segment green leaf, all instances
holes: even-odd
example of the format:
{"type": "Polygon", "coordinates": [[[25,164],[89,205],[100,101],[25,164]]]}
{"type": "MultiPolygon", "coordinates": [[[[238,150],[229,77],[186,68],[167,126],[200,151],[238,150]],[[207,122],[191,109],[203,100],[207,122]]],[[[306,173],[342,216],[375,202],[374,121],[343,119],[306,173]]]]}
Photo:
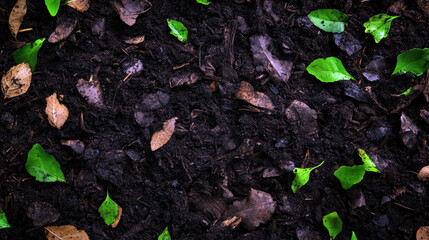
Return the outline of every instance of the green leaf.
{"type": "Polygon", "coordinates": [[[369,157],[363,149],[358,149],[359,155],[361,158],[364,164],[363,165],[365,169],[365,171],[376,172],[376,173],[380,173],[380,172],[377,168],[375,164],[369,157]]]}
{"type": "Polygon", "coordinates": [[[163,232],[158,236],[158,240],[171,240],[171,236],[168,230],[168,225],[163,232]]]}
{"type": "Polygon", "coordinates": [[[338,58],[334,57],[329,57],[325,59],[320,58],[313,61],[306,69],[309,73],[313,75],[318,79],[323,82],[334,82],[342,80],[347,80],[354,79],[345,69],[342,63],[338,58]]]}
{"type": "Polygon", "coordinates": [[[61,0],[45,0],[45,4],[48,10],[51,15],[52,16],[56,16],[58,12],[60,6],[61,0]]]}
{"type": "Polygon", "coordinates": [[[340,11],[336,9],[317,9],[319,10],[312,11],[308,16],[313,24],[323,30],[327,32],[336,33],[340,33],[344,31],[345,26],[348,19],[348,16],[340,11]]]}
{"type": "Polygon", "coordinates": [[[423,73],[429,69],[429,48],[420,49],[416,48],[410,50],[400,54],[397,57],[397,63],[392,75],[397,74],[395,73],[403,74],[407,72],[410,72],[415,75],[418,76],[422,75],[423,73]]]}
{"type": "Polygon", "coordinates": [[[347,190],[353,186],[353,185],[358,183],[361,182],[364,176],[365,172],[365,166],[363,165],[356,165],[351,167],[347,166],[342,166],[339,168],[334,172],[334,176],[338,178],[340,181],[343,189],[347,190]]]}
{"type": "Polygon", "coordinates": [[[187,38],[188,31],[187,29],[181,22],[169,19],[167,19],[168,25],[171,30],[170,34],[174,35],[173,36],[177,37],[178,40],[182,42],[187,43],[188,39],[187,38]]]}
{"type": "Polygon", "coordinates": [[[323,224],[327,229],[329,233],[330,237],[330,239],[335,239],[335,238],[342,230],[342,221],[338,215],[336,211],[323,216],[322,221],[323,219],[323,224]]]}
{"type": "Polygon", "coordinates": [[[324,162],[324,161],[315,167],[311,168],[295,168],[292,172],[296,175],[292,183],[291,188],[294,193],[308,182],[309,180],[310,175],[311,171],[321,166],[324,162]]]}
{"type": "Polygon", "coordinates": [[[196,2],[204,5],[210,5],[208,4],[212,3],[207,0],[196,0],[196,2]]]}
{"type": "Polygon", "coordinates": [[[109,196],[108,190],[106,198],[99,208],[98,210],[100,214],[100,215],[104,220],[106,224],[110,226],[110,225],[116,221],[116,218],[118,214],[118,206],[109,196]]]}
{"type": "Polygon", "coordinates": [[[372,16],[369,20],[369,21],[364,23],[363,25],[365,28],[365,33],[369,33],[373,35],[375,42],[378,43],[384,38],[386,38],[390,30],[391,24],[391,23],[394,19],[400,17],[398,16],[390,16],[386,14],[377,14],[379,15],[372,16]]]}
{"type": "Polygon", "coordinates": [[[358,239],[354,231],[352,231],[352,233],[351,240],[358,240],[358,239]]]}
{"type": "Polygon", "coordinates": [[[30,66],[32,71],[34,71],[37,63],[37,56],[38,52],[46,38],[42,38],[37,40],[33,43],[28,43],[22,47],[16,50],[13,55],[16,64],[19,64],[23,62],[27,62],[30,66]]]}
{"type": "Polygon", "coordinates": [[[27,161],[25,165],[26,169],[30,175],[36,177],[36,180],[42,182],[65,182],[65,178],[62,172],[59,164],[53,156],[44,151],[44,150],[39,144],[35,144],[29,152],[28,155],[27,161]]]}
{"type": "Polygon", "coordinates": [[[407,96],[413,93],[415,89],[413,88],[415,87],[411,87],[409,88],[403,92],[399,94],[394,95],[392,95],[397,97],[402,96],[407,96]]]}
{"type": "Polygon", "coordinates": [[[0,210],[0,229],[9,228],[11,227],[8,222],[5,214],[2,210],[1,208],[0,210]]]}

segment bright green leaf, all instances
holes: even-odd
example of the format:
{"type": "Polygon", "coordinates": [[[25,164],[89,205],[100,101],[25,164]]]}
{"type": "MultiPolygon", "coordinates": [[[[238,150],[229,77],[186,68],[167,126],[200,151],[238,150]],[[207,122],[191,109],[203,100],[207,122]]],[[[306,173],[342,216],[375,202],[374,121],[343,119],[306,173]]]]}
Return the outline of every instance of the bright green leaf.
{"type": "Polygon", "coordinates": [[[158,236],[158,240],[171,240],[171,236],[168,230],[168,227],[166,227],[164,231],[158,236]]]}
{"type": "Polygon", "coordinates": [[[397,97],[402,96],[407,96],[413,93],[415,89],[413,88],[415,87],[411,87],[409,88],[403,92],[399,94],[393,95],[391,95],[397,97]]]}
{"type": "Polygon", "coordinates": [[[98,210],[100,214],[100,215],[104,220],[106,224],[110,226],[110,225],[116,221],[116,218],[118,214],[118,205],[109,197],[109,193],[107,191],[107,195],[106,198],[99,208],[98,210]]]}
{"type": "Polygon", "coordinates": [[[352,233],[351,240],[358,240],[358,239],[354,231],[352,231],[352,233]]]}
{"type": "Polygon", "coordinates": [[[207,0],[196,0],[196,2],[204,5],[210,5],[208,4],[212,3],[207,0]]]}
{"type": "Polygon", "coordinates": [[[365,169],[364,165],[356,165],[351,167],[347,166],[342,166],[335,171],[334,174],[340,181],[343,189],[347,190],[353,186],[353,185],[358,183],[362,181],[363,178],[365,173],[365,169]]]}
{"type": "Polygon", "coordinates": [[[391,23],[394,19],[400,17],[398,16],[390,16],[386,14],[377,14],[379,15],[372,16],[367,23],[366,21],[363,26],[365,27],[365,33],[369,33],[373,35],[375,42],[378,43],[384,38],[386,38],[390,30],[391,24],[391,23]]]}
{"type": "Polygon", "coordinates": [[[58,12],[60,6],[61,0],[45,0],[45,4],[48,10],[51,15],[52,16],[56,16],[58,12]]]}
{"type": "Polygon", "coordinates": [[[27,161],[25,165],[26,169],[30,175],[36,177],[36,180],[42,182],[65,182],[65,178],[62,172],[59,164],[53,156],[44,151],[44,150],[39,144],[35,144],[29,152],[28,155],[27,161]]]}
{"type": "Polygon", "coordinates": [[[5,214],[2,210],[1,208],[0,210],[0,229],[9,228],[11,227],[8,222],[5,214]]]}
{"type": "Polygon", "coordinates": [[[335,238],[342,230],[342,221],[338,215],[337,212],[333,212],[323,216],[323,224],[327,229],[329,233],[330,237],[330,239],[335,239],[335,238]]]}
{"type": "Polygon", "coordinates": [[[310,175],[311,171],[321,166],[324,162],[323,160],[320,164],[315,167],[311,168],[295,168],[292,172],[296,175],[292,183],[291,188],[292,189],[294,193],[308,182],[309,180],[310,175]]]}
{"type": "Polygon", "coordinates": [[[348,16],[340,11],[336,9],[317,9],[319,10],[312,11],[308,16],[313,24],[323,30],[327,32],[336,33],[340,33],[344,31],[346,23],[348,19],[348,16]]]}
{"type": "Polygon", "coordinates": [[[169,19],[167,19],[168,25],[171,30],[170,34],[174,35],[173,36],[177,37],[178,40],[182,42],[187,43],[188,39],[187,38],[188,31],[187,29],[181,22],[169,19]]]}
{"type": "Polygon", "coordinates": [[[306,69],[309,73],[313,75],[318,79],[323,82],[334,82],[342,80],[346,80],[355,79],[347,72],[342,63],[338,58],[334,57],[329,57],[325,59],[320,58],[313,61],[306,69]]]}
{"type": "Polygon", "coordinates": [[[16,64],[19,64],[23,62],[27,62],[30,66],[32,71],[34,71],[37,63],[37,56],[38,52],[42,45],[45,40],[45,38],[44,38],[36,40],[34,43],[28,43],[22,47],[16,50],[13,55],[16,64]]]}
{"type": "Polygon", "coordinates": [[[410,50],[400,54],[397,57],[397,63],[392,75],[397,74],[395,73],[403,74],[407,72],[411,72],[413,74],[417,76],[421,75],[429,69],[429,48],[420,49],[416,48],[410,50]]]}
{"type": "Polygon", "coordinates": [[[359,155],[361,158],[364,164],[363,165],[365,169],[365,171],[376,172],[376,173],[380,173],[380,172],[377,168],[375,164],[369,157],[363,149],[358,149],[359,155]]]}

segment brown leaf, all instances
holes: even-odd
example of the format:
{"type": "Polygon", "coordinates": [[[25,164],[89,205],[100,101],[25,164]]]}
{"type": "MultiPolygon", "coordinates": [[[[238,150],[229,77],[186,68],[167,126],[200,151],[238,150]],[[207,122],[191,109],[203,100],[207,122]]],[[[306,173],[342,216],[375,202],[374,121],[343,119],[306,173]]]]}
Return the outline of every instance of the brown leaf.
{"type": "Polygon", "coordinates": [[[85,148],[85,146],[83,142],[79,140],[61,140],[61,143],[62,145],[70,147],[73,151],[79,154],[82,154],[84,152],[85,148]]]}
{"type": "Polygon", "coordinates": [[[56,43],[67,38],[73,31],[75,28],[77,24],[77,18],[73,15],[61,15],[57,20],[57,26],[54,32],[52,32],[48,39],[49,44],[50,43],[56,43]]]}
{"type": "Polygon", "coordinates": [[[67,119],[69,114],[69,112],[66,106],[58,102],[57,95],[58,94],[54,93],[52,95],[47,98],[46,99],[47,105],[45,111],[46,115],[47,113],[49,124],[59,129],[63,126],[67,119]]]}
{"type": "Polygon", "coordinates": [[[118,213],[116,217],[115,222],[111,224],[111,227],[114,228],[117,226],[121,218],[122,212],[122,208],[118,205],[117,204],[118,208],[118,213]]]}
{"type": "Polygon", "coordinates": [[[429,178],[429,165],[424,167],[420,170],[420,171],[417,176],[419,180],[423,181],[427,181],[429,178]]]}
{"type": "Polygon", "coordinates": [[[150,144],[151,144],[151,150],[154,151],[158,149],[167,143],[170,139],[174,132],[175,128],[175,123],[178,118],[174,117],[164,122],[163,127],[163,129],[153,134],[150,144]]]}
{"type": "Polygon", "coordinates": [[[227,218],[230,219],[230,217],[235,216],[242,219],[243,227],[249,230],[251,230],[257,227],[262,223],[266,222],[270,219],[276,208],[276,202],[272,200],[272,196],[268,193],[251,188],[249,196],[245,199],[241,201],[237,201],[233,202],[233,205],[229,206],[226,212],[227,218]]]}
{"type": "Polygon", "coordinates": [[[152,4],[146,0],[121,0],[121,3],[117,0],[114,1],[114,6],[120,17],[123,22],[130,26],[134,25],[139,14],[141,14],[147,12],[152,6],[152,4]]]}
{"type": "Polygon", "coordinates": [[[84,12],[88,10],[90,6],[89,1],[90,0],[71,0],[66,4],[69,6],[75,9],[80,12],[84,12]]]}
{"type": "Polygon", "coordinates": [[[95,105],[97,107],[103,107],[104,105],[102,97],[102,93],[100,88],[100,84],[98,80],[86,81],[83,79],[79,79],[77,84],[76,85],[77,88],[80,95],[84,97],[88,103],[95,105]]]}
{"type": "Polygon", "coordinates": [[[416,233],[416,240],[429,240],[429,226],[424,226],[420,227],[416,233]]]}
{"type": "Polygon", "coordinates": [[[250,83],[241,80],[240,84],[240,88],[236,95],[236,98],[243,100],[257,107],[273,110],[274,109],[274,105],[273,105],[271,100],[268,96],[261,92],[256,92],[250,83]]]}
{"type": "Polygon", "coordinates": [[[64,225],[62,226],[49,226],[45,227],[45,231],[46,237],[49,240],[89,240],[89,238],[87,234],[84,230],[77,230],[75,226],[71,225],[64,225]]]}
{"type": "Polygon", "coordinates": [[[18,33],[20,27],[27,12],[27,5],[26,0],[18,0],[12,10],[9,17],[9,27],[11,32],[15,39],[18,33]]]}
{"type": "Polygon", "coordinates": [[[138,44],[144,41],[145,40],[145,36],[143,34],[142,36],[138,36],[130,38],[124,40],[125,43],[130,44],[138,44]]]}
{"type": "Polygon", "coordinates": [[[1,85],[1,89],[6,98],[10,98],[24,94],[29,89],[31,82],[32,74],[31,69],[28,63],[24,62],[11,68],[2,78],[1,85]]]}
{"type": "Polygon", "coordinates": [[[173,76],[170,80],[170,88],[173,88],[177,86],[186,85],[191,85],[198,81],[200,78],[199,74],[195,73],[187,73],[176,76],[173,76]]]}

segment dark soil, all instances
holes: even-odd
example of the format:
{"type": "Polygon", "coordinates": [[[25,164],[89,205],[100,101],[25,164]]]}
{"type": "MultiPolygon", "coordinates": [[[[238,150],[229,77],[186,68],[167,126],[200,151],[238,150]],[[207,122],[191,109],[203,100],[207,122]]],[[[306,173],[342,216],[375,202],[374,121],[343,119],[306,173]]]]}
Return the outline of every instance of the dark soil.
{"type": "MultiPolygon", "coordinates": [[[[20,97],[0,100],[0,205],[13,228],[0,230],[0,239],[45,239],[43,227],[36,227],[26,213],[35,202],[47,202],[61,214],[58,220],[43,226],[71,224],[86,231],[91,239],[156,239],[167,225],[174,239],[330,239],[321,217],[336,210],[343,221],[343,231],[336,239],[349,239],[353,230],[359,239],[414,239],[417,228],[429,224],[427,185],[416,178],[416,172],[429,163],[428,124],[419,117],[420,110],[429,108],[424,96],[418,93],[400,98],[391,96],[423,82],[426,74],[419,77],[408,75],[391,76],[396,63],[396,56],[410,49],[429,47],[429,19],[414,1],[405,1],[406,9],[396,14],[387,10],[395,1],[307,0],[284,1],[274,0],[272,8],[278,19],[265,10],[263,0],[257,0],[240,4],[233,1],[215,1],[207,7],[192,0],[163,1],[152,0],[153,7],[137,19],[137,23],[131,27],[122,22],[108,1],[92,1],[89,11],[80,13],[66,6],[61,7],[58,16],[69,14],[78,17],[78,24],[70,37],[56,44],[45,42],[39,53],[38,61],[29,91],[20,97]],[[276,211],[268,222],[249,232],[240,225],[235,229],[222,226],[222,208],[246,197],[251,187],[271,194],[277,203],[276,211]],[[335,45],[332,34],[305,24],[304,18],[310,11],[323,8],[336,8],[350,16],[346,30],[360,42],[362,50],[350,56],[335,45]],[[253,60],[249,38],[254,35],[269,35],[273,40],[273,51],[279,58],[293,61],[292,76],[287,83],[273,81],[266,72],[257,70],[253,60]],[[366,103],[344,95],[345,84],[341,82],[329,84],[322,83],[304,70],[314,59],[338,56],[366,96],[366,103]],[[36,142],[59,161],[68,183],[40,183],[28,174],[25,167],[28,152],[36,142]],[[345,191],[333,174],[339,166],[361,164],[357,148],[362,148],[386,165],[381,174],[367,173],[362,182],[345,191]],[[285,116],[285,110],[293,100],[302,101],[317,112],[318,132],[311,135],[294,131],[285,116]],[[262,173],[266,168],[283,166],[286,161],[291,161],[298,167],[313,167],[325,160],[323,165],[311,174],[310,181],[295,194],[290,188],[294,175],[289,172],[277,177],[263,178],[262,173]],[[248,81],[255,89],[268,95],[276,106],[274,111],[257,109],[234,97],[239,81],[248,81]],[[55,92],[64,95],[64,102],[71,114],[60,131],[49,125],[45,111],[45,98],[55,92]],[[393,21],[389,36],[378,44],[364,30],[363,23],[378,12],[402,16],[393,21]],[[100,81],[106,108],[98,108],[88,104],[77,92],[76,83],[81,78],[88,80],[92,75],[100,81]],[[121,220],[116,228],[107,227],[98,214],[98,208],[105,198],[107,189],[111,197],[124,209],[121,220]],[[153,153],[150,148],[150,140],[153,133],[162,129],[163,122],[173,117],[178,117],[175,133],[166,145],[153,153]],[[400,136],[400,117],[403,112],[413,120],[420,129],[415,146],[407,149],[400,136]],[[387,60],[381,81],[369,82],[362,76],[365,66],[378,55],[387,60]],[[189,31],[189,45],[183,44],[169,33],[166,18],[182,21],[189,31]],[[168,104],[152,110],[144,109],[143,98],[159,91],[169,94],[168,104]],[[170,87],[169,79],[187,73],[197,73],[203,77],[191,86],[170,87]],[[124,82],[123,63],[140,58],[145,68],[140,75],[133,75],[124,82]],[[77,138],[85,143],[85,152],[79,155],[60,141],[77,138]],[[146,128],[138,125],[134,117],[135,111],[143,111],[155,118],[146,128]],[[99,18],[105,18],[105,33],[95,36],[90,29],[99,18]],[[137,45],[123,43],[126,38],[145,35],[145,41],[137,45]],[[238,16],[243,17],[248,26],[247,31],[241,31],[238,16]],[[370,85],[377,103],[363,90],[370,85]],[[384,136],[376,132],[381,125],[389,130],[384,136]],[[366,205],[355,207],[356,200],[365,198],[366,205]],[[205,66],[213,67],[212,74],[199,68],[205,66]]],[[[28,42],[49,36],[56,26],[56,19],[49,16],[43,1],[28,0],[28,12],[21,28],[34,28],[30,32],[19,33],[18,40],[28,42]]],[[[15,64],[12,56],[15,41],[8,28],[8,17],[15,1],[0,0],[0,17],[1,76],[15,64]]]]}

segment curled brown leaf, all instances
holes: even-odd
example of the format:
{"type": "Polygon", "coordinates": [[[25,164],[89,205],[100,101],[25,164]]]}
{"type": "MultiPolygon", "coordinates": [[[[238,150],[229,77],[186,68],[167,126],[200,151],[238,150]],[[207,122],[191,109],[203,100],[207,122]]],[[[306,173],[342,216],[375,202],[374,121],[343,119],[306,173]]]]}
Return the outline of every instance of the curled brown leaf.
{"type": "Polygon", "coordinates": [[[11,32],[15,39],[18,33],[20,27],[27,12],[27,5],[26,0],[18,0],[12,10],[9,17],[9,27],[11,32]]]}

